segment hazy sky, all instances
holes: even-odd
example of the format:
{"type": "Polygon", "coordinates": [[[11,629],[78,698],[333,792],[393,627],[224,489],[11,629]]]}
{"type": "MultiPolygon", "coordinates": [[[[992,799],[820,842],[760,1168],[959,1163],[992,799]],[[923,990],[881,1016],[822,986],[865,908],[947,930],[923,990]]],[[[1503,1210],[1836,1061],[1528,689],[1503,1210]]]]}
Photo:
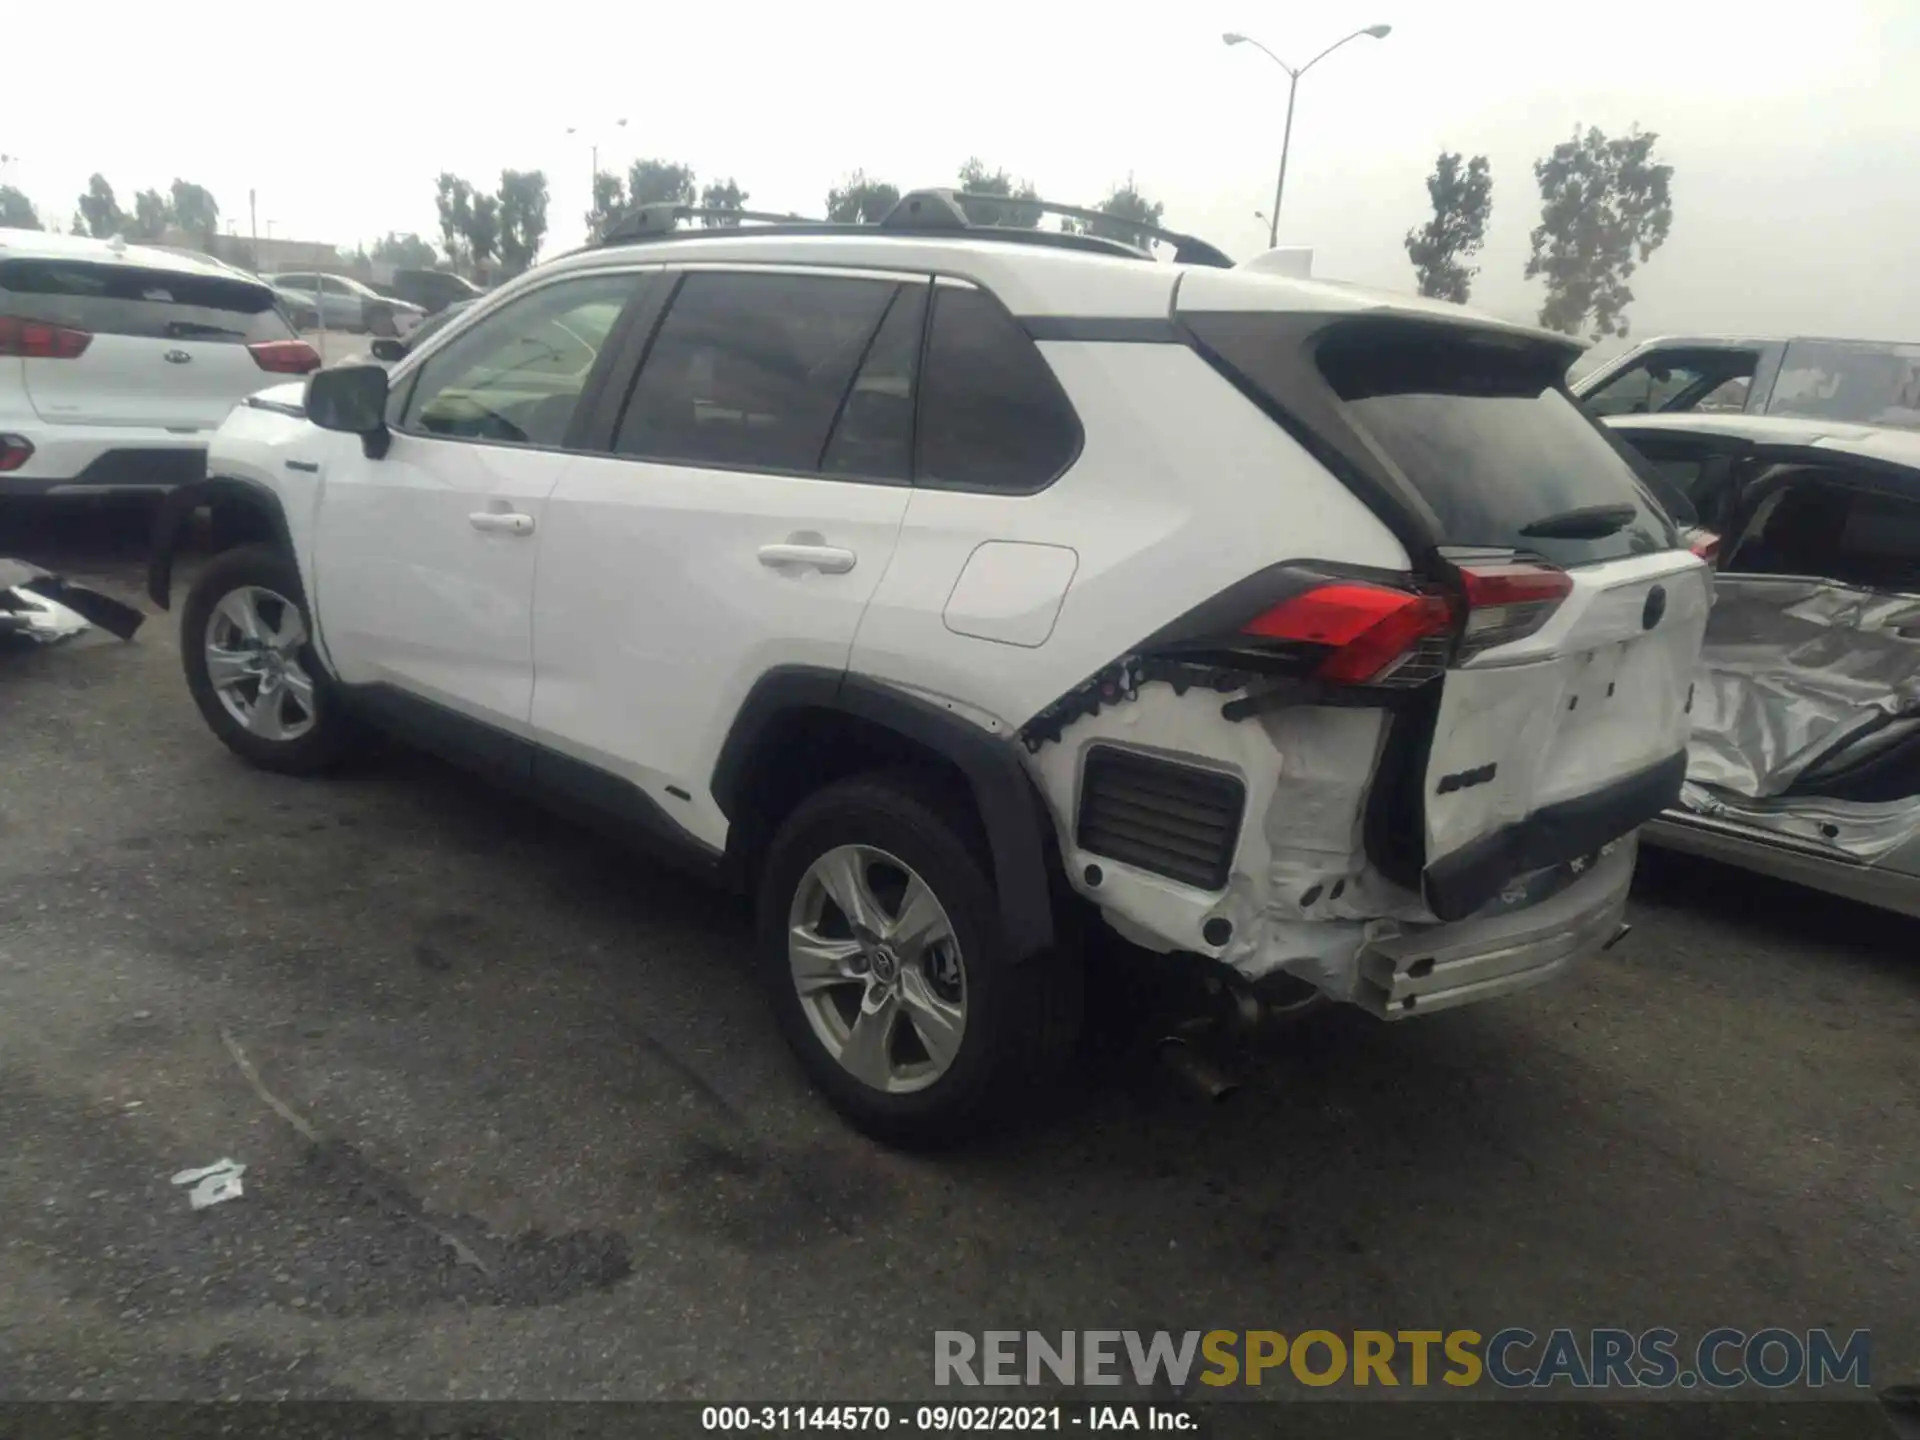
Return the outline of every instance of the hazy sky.
{"type": "Polygon", "coordinates": [[[1654,129],[1676,174],[1673,236],[1634,280],[1633,332],[1779,330],[1920,341],[1920,82],[1918,0],[1544,5],[1523,0],[1190,0],[1157,9],[1074,0],[974,0],[964,7],[826,0],[804,5],[641,6],[554,0],[522,7],[338,0],[310,21],[296,8],[197,0],[190,7],[104,2],[79,11],[53,0],[0,0],[9,63],[0,101],[4,177],[65,223],[91,171],[104,171],[122,199],[180,176],[206,184],[245,232],[249,186],[258,189],[261,232],[355,244],[394,228],[434,234],[433,177],[446,168],[491,185],[503,166],[545,169],[552,189],[549,255],[580,240],[594,134],[606,169],[646,154],[690,162],[701,180],[736,176],[755,207],[819,213],[827,188],[854,166],[899,185],[948,184],[969,154],[1032,180],[1047,198],[1091,204],[1130,174],[1168,218],[1242,256],[1263,249],[1285,104],[1286,75],[1256,50],[1222,46],[1221,31],[1244,30],[1296,65],[1357,26],[1388,21],[1391,37],[1350,43],[1301,81],[1281,240],[1314,247],[1317,275],[1410,288],[1402,235],[1425,217],[1424,177],[1441,147],[1491,157],[1496,202],[1474,303],[1529,319],[1538,299],[1521,274],[1539,204],[1530,163],[1581,124],[1654,129]]]}

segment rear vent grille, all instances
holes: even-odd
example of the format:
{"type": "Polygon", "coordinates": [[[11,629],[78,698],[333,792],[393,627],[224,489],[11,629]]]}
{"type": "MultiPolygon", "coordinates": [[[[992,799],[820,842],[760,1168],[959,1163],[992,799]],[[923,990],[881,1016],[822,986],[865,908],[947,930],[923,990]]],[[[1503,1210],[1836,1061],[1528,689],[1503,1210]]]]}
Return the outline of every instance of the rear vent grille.
{"type": "Polygon", "coordinates": [[[1235,777],[1103,746],[1090,750],[1084,763],[1077,831],[1079,848],[1206,890],[1223,890],[1229,876],[1245,804],[1245,786],[1235,777]]]}

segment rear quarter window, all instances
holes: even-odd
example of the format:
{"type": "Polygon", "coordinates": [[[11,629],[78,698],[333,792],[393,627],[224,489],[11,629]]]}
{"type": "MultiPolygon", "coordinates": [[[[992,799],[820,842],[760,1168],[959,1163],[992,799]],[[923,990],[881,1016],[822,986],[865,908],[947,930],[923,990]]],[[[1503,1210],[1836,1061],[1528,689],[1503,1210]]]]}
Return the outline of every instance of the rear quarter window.
{"type": "Polygon", "coordinates": [[[915,483],[921,487],[1027,495],[1046,487],[1076,459],[1083,439],[1079,420],[1047,361],[1023,329],[998,302],[980,290],[943,285],[936,290],[919,401],[915,483]]]}
{"type": "Polygon", "coordinates": [[[22,258],[0,262],[0,310],[15,317],[101,334],[244,344],[292,338],[294,333],[278,309],[272,289],[237,277],[207,276],[115,264],[22,258]]]}
{"type": "Polygon", "coordinates": [[[1379,449],[1439,518],[1442,544],[1523,549],[1557,565],[1576,567],[1675,547],[1673,522],[1636,469],[1638,462],[1561,388],[1561,359],[1544,347],[1483,341],[1471,335],[1370,327],[1348,337],[1337,333],[1321,343],[1317,358],[1321,373],[1346,407],[1350,420],[1379,449]],[[1617,517],[1582,527],[1575,513],[1609,511],[1617,517]]]}

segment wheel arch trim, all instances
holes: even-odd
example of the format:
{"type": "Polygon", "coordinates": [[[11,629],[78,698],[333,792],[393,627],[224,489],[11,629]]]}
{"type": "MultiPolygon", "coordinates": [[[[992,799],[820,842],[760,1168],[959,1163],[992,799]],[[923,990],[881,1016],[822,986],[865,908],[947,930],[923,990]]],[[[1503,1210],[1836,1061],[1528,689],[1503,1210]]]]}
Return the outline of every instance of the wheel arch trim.
{"type": "Polygon", "coordinates": [[[771,761],[767,747],[785,718],[801,710],[833,710],[892,732],[947,759],[966,778],[986,836],[1003,927],[1015,959],[1026,959],[1050,948],[1056,939],[1052,895],[1047,866],[1043,812],[1016,747],[934,703],[873,678],[807,666],[783,666],[763,673],[744,700],[720,749],[709,786],[715,802],[731,824],[745,812],[757,769],[771,761]]]}
{"type": "Polygon", "coordinates": [[[182,485],[169,492],[156,513],[151,533],[146,594],[163,611],[170,609],[173,560],[178,547],[181,529],[193,510],[225,500],[258,511],[266,521],[276,543],[298,564],[282,499],[275,491],[257,481],[222,474],[182,485]]]}

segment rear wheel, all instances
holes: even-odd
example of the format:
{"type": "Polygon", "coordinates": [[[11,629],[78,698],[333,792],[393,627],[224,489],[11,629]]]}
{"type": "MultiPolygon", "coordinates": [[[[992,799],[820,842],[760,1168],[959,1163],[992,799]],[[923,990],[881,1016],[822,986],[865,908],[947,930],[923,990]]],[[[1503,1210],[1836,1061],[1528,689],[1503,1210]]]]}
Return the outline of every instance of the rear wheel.
{"type": "Polygon", "coordinates": [[[910,774],[869,777],[835,784],[808,798],[782,826],[768,854],[758,900],[763,973],[785,1036],[815,1084],[854,1126],[889,1143],[915,1148],[954,1142],[1010,1115],[1023,1089],[1069,1052],[1077,1030],[1078,956],[1049,954],[1015,962],[1010,955],[977,832],[965,804],[910,774]]]}
{"type": "Polygon", "coordinates": [[[229,748],[260,768],[291,774],[311,773],[337,761],[352,739],[352,726],[310,644],[310,630],[298,572],[292,560],[271,546],[255,544],[229,550],[212,559],[193,586],[182,609],[181,655],[190,692],[208,725],[229,748]]]}

